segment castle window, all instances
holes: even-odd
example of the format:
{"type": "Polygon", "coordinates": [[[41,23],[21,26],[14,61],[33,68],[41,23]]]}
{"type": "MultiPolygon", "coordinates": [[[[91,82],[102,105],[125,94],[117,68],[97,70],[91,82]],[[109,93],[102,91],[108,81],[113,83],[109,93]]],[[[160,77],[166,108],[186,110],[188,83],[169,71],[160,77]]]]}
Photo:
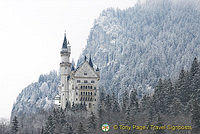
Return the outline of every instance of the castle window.
{"type": "Polygon", "coordinates": [[[88,83],[88,81],[86,80],[84,80],[84,83],[88,83]]]}
{"type": "Polygon", "coordinates": [[[77,102],[77,97],[76,100],[77,102]]]}
{"type": "Polygon", "coordinates": [[[82,91],[81,94],[82,96],[82,91]]]}
{"type": "Polygon", "coordinates": [[[84,75],[87,75],[87,73],[84,73],[84,75]]]}
{"type": "Polygon", "coordinates": [[[96,95],[96,93],[93,94],[96,95]]]}
{"type": "Polygon", "coordinates": [[[86,88],[87,90],[87,85],[86,88]]]}
{"type": "Polygon", "coordinates": [[[96,99],[95,100],[96,102],[96,99]]]}
{"type": "Polygon", "coordinates": [[[92,91],[91,94],[92,96],[92,91]]]}
{"type": "Polygon", "coordinates": [[[87,96],[87,91],[86,94],[87,96]]]}
{"type": "Polygon", "coordinates": [[[77,80],[77,83],[81,83],[81,81],[79,80],[77,80]]]}
{"type": "Polygon", "coordinates": [[[90,102],[89,104],[89,108],[93,107],[92,106],[90,102]]]}
{"type": "Polygon", "coordinates": [[[85,92],[83,92],[83,95],[85,95],[85,92]]]}
{"type": "Polygon", "coordinates": [[[81,88],[82,90],[82,85],[81,88]]]}
{"type": "Polygon", "coordinates": [[[96,89],[96,87],[93,88],[96,89]]]}
{"type": "Polygon", "coordinates": [[[82,97],[81,96],[80,101],[82,101],[82,97]]]}
{"type": "Polygon", "coordinates": [[[92,101],[92,97],[91,96],[90,101],[92,101]]]}
{"type": "Polygon", "coordinates": [[[91,83],[95,83],[94,79],[93,81],[92,79],[91,83]]]}
{"type": "Polygon", "coordinates": [[[78,89],[77,85],[75,88],[78,89]]]}
{"type": "Polygon", "coordinates": [[[76,94],[77,95],[78,95],[77,91],[76,94]]]}

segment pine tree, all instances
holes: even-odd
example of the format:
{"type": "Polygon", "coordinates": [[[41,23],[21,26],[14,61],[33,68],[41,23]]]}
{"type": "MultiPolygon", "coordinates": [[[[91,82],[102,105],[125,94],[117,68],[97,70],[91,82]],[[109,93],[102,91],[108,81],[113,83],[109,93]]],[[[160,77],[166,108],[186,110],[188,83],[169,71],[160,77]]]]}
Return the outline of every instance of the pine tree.
{"type": "Polygon", "coordinates": [[[81,121],[78,126],[78,128],[77,133],[80,134],[86,134],[86,131],[81,121]]]}
{"type": "Polygon", "coordinates": [[[160,112],[163,113],[164,113],[166,109],[164,108],[166,108],[164,104],[165,103],[166,95],[164,88],[164,83],[161,78],[160,80],[159,78],[158,84],[155,89],[155,91],[153,97],[153,107],[156,113],[160,112]]]}
{"type": "Polygon", "coordinates": [[[170,110],[167,112],[171,112],[169,113],[173,115],[176,117],[176,116],[181,114],[182,112],[183,114],[183,106],[180,100],[181,99],[175,98],[174,97],[172,104],[170,106],[170,110]]]}
{"type": "Polygon", "coordinates": [[[66,122],[62,127],[60,131],[61,132],[57,134],[74,134],[74,129],[73,131],[72,125],[66,122]]]}
{"type": "Polygon", "coordinates": [[[119,113],[121,110],[119,104],[117,100],[114,100],[113,109],[113,113],[119,113]]]}
{"type": "Polygon", "coordinates": [[[199,68],[199,64],[197,58],[195,57],[192,64],[190,71],[190,72],[193,77],[196,73],[197,74],[199,68]]]}
{"type": "Polygon", "coordinates": [[[54,122],[55,123],[56,122],[52,119],[54,118],[50,115],[49,116],[46,123],[45,127],[44,134],[54,134],[55,126],[54,122]]]}
{"type": "Polygon", "coordinates": [[[17,117],[18,116],[14,116],[14,117],[11,124],[11,134],[17,134],[17,133],[19,130],[18,122],[19,124],[17,117]]]}
{"type": "Polygon", "coordinates": [[[127,90],[125,90],[124,94],[123,92],[122,105],[122,110],[125,114],[127,107],[128,109],[129,99],[129,95],[127,90]]]}
{"type": "Polygon", "coordinates": [[[88,127],[90,131],[90,133],[95,132],[95,131],[97,127],[97,119],[94,113],[92,112],[91,111],[90,117],[88,119],[88,127]]]}
{"type": "Polygon", "coordinates": [[[139,107],[137,95],[137,90],[135,89],[131,91],[130,98],[130,109],[132,110],[136,110],[137,111],[139,107]]]}
{"type": "Polygon", "coordinates": [[[110,95],[108,94],[105,99],[105,109],[108,113],[109,112],[112,110],[112,106],[111,101],[112,101],[110,95]]]}
{"type": "Polygon", "coordinates": [[[150,97],[148,95],[144,95],[141,101],[141,111],[149,110],[150,109],[151,101],[152,101],[150,97]]]}
{"type": "Polygon", "coordinates": [[[200,109],[200,105],[198,104],[198,100],[196,100],[198,99],[194,100],[192,110],[192,121],[193,127],[192,132],[195,133],[200,132],[200,113],[199,115],[200,109]]]}
{"type": "Polygon", "coordinates": [[[103,122],[105,111],[104,105],[101,103],[99,103],[98,110],[98,115],[100,124],[103,123],[103,122]]]}
{"type": "Polygon", "coordinates": [[[105,102],[105,94],[106,96],[104,89],[102,89],[100,93],[100,95],[99,97],[101,104],[104,100],[105,102]]]}

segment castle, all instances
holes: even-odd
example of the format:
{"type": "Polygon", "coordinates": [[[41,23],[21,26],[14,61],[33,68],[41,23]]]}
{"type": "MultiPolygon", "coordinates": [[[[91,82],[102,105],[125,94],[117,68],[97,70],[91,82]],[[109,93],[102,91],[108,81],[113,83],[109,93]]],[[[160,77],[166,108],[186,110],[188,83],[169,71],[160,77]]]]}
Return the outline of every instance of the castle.
{"type": "Polygon", "coordinates": [[[79,67],[75,69],[75,68],[70,62],[71,47],[69,43],[66,38],[66,34],[65,32],[62,48],[60,52],[61,57],[60,70],[61,79],[59,87],[58,86],[59,93],[60,94],[55,97],[55,104],[56,104],[63,109],[65,109],[67,104],[70,104],[72,107],[72,104],[86,104],[87,111],[91,111],[95,112],[97,108],[97,104],[99,99],[99,90],[98,85],[100,78],[100,73],[98,67],[95,69],[91,59],[91,57],[90,57],[88,62],[86,55],[84,61],[79,67]]]}

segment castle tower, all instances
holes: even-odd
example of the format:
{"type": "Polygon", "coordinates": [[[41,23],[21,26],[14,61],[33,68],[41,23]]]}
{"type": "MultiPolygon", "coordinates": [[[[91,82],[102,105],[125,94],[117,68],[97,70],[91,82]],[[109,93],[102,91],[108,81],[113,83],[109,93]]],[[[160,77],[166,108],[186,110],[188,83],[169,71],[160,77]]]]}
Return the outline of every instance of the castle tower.
{"type": "Polygon", "coordinates": [[[61,57],[60,70],[61,79],[59,92],[60,96],[60,102],[61,100],[60,104],[62,105],[60,105],[62,109],[65,109],[66,107],[66,102],[68,101],[69,97],[69,78],[71,71],[70,55],[71,53],[71,46],[69,45],[69,41],[67,41],[66,36],[66,32],[64,35],[64,39],[61,51],[60,52],[61,57]]]}
{"type": "Polygon", "coordinates": [[[85,60],[83,62],[79,67],[75,68],[74,64],[71,64],[70,61],[71,48],[67,39],[66,38],[66,34],[65,32],[63,44],[62,48],[60,52],[61,55],[60,72],[61,77],[60,84],[58,87],[59,93],[60,94],[55,96],[55,102],[56,106],[60,107],[65,110],[67,104],[72,106],[76,105],[78,106],[82,105],[83,106],[89,111],[97,112],[99,97],[99,86],[98,88],[100,77],[100,71],[98,67],[97,67],[93,64],[91,56],[90,57],[88,61],[86,56],[85,55],[85,60]]]}

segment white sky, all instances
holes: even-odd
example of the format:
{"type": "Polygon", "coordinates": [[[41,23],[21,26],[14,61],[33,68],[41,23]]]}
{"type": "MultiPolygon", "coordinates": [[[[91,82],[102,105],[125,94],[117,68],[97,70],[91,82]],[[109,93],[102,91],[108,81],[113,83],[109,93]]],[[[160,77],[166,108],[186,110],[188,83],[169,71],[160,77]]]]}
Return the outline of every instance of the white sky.
{"type": "Polygon", "coordinates": [[[72,53],[71,58],[77,60],[86,43],[86,41],[95,18],[97,18],[103,9],[110,7],[116,7],[123,9],[134,5],[137,0],[0,0],[0,63],[1,61],[0,70],[0,117],[9,118],[13,103],[15,102],[17,96],[25,87],[33,82],[37,81],[40,74],[48,73],[52,70],[59,70],[60,57],[59,52],[63,41],[65,28],[67,31],[67,35],[72,47],[72,53]]]}

